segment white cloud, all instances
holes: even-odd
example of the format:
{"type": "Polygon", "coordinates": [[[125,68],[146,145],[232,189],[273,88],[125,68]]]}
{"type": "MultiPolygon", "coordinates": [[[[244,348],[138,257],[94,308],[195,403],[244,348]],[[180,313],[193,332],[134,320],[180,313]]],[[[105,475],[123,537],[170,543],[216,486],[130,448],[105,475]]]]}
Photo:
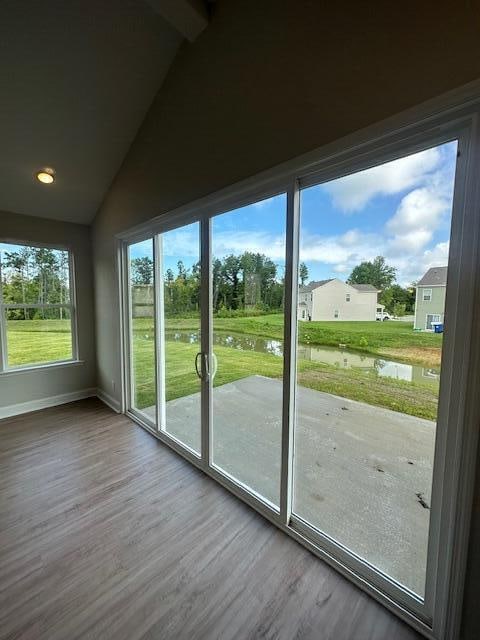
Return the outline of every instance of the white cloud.
{"type": "Polygon", "coordinates": [[[186,227],[166,232],[163,236],[163,254],[166,256],[181,256],[185,258],[193,258],[195,261],[199,259],[200,246],[199,243],[199,230],[198,225],[193,225],[186,227]]]}
{"type": "Polygon", "coordinates": [[[425,248],[425,242],[432,240],[430,231],[420,230],[413,231],[401,238],[382,233],[374,234],[364,233],[357,230],[353,230],[356,242],[354,247],[347,243],[353,236],[350,231],[346,234],[335,236],[304,236],[299,259],[311,265],[322,264],[331,265],[331,274],[338,274],[342,279],[346,279],[354,267],[363,261],[371,261],[378,255],[383,255],[386,259],[387,263],[397,269],[397,280],[401,285],[405,286],[418,279],[432,266],[442,266],[447,264],[448,258],[449,242],[440,242],[432,248],[425,248]]]}
{"type": "Polygon", "coordinates": [[[251,205],[246,205],[248,206],[252,206],[260,209],[273,203],[278,196],[275,196],[262,200],[256,202],[251,205]]]}
{"type": "Polygon", "coordinates": [[[392,195],[417,186],[424,184],[432,172],[438,167],[441,160],[441,153],[436,147],[403,158],[337,179],[322,186],[332,197],[334,205],[345,213],[351,213],[363,209],[376,195],[392,195]]]}
{"type": "Polygon", "coordinates": [[[450,204],[448,200],[429,188],[425,188],[416,189],[407,194],[402,200],[393,217],[389,219],[386,226],[389,231],[397,235],[406,235],[414,231],[421,229],[436,229],[439,225],[444,214],[448,212],[450,208],[450,204]]]}
{"type": "Polygon", "coordinates": [[[213,255],[222,257],[228,254],[240,254],[246,251],[262,253],[274,260],[285,260],[285,238],[283,234],[272,234],[266,231],[259,231],[255,232],[247,231],[238,231],[234,232],[224,231],[220,231],[213,234],[213,255]]]}

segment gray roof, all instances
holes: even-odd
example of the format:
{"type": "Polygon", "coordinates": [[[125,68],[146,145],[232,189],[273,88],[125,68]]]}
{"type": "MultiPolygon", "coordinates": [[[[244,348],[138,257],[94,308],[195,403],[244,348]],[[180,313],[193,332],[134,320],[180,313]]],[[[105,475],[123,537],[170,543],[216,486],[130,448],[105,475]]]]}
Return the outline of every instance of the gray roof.
{"type": "Polygon", "coordinates": [[[299,288],[299,291],[302,293],[313,291],[315,289],[324,285],[333,280],[334,279],[325,279],[327,280],[313,281],[311,282],[307,285],[299,288]]]}
{"type": "MultiPolygon", "coordinates": [[[[318,281],[312,281],[307,285],[299,288],[299,292],[302,293],[310,292],[336,279],[332,278],[318,281]]],[[[351,284],[351,286],[361,292],[377,292],[380,291],[370,284],[351,284]]]]}
{"type": "Polygon", "coordinates": [[[364,292],[378,292],[379,290],[372,285],[370,284],[353,284],[349,285],[351,286],[359,291],[364,292]]]}
{"type": "Polygon", "coordinates": [[[422,286],[445,286],[447,281],[447,266],[440,267],[436,267],[430,268],[420,280],[417,284],[417,287],[422,286]]]}

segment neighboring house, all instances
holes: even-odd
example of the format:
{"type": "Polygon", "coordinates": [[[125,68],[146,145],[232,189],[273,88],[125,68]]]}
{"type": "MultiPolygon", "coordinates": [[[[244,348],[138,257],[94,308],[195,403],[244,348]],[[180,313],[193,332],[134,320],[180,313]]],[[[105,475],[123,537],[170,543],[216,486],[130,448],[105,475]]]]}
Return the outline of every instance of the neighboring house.
{"type": "Polygon", "coordinates": [[[446,293],[447,271],[447,267],[443,266],[429,269],[417,284],[416,291],[415,316],[414,328],[421,330],[434,330],[434,323],[443,323],[444,319],[445,297],[446,293]]]}
{"type": "Polygon", "coordinates": [[[298,294],[298,319],[306,321],[332,320],[345,321],[375,321],[377,310],[377,297],[379,290],[369,284],[351,285],[336,279],[325,280],[312,282],[306,286],[300,286],[298,294]]]}

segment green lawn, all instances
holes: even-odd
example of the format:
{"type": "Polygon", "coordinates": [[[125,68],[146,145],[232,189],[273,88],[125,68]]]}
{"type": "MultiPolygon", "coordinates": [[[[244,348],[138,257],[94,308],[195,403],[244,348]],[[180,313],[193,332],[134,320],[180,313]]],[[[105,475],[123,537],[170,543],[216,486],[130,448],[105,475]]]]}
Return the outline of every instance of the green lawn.
{"type": "Polygon", "coordinates": [[[37,364],[51,361],[72,359],[72,340],[69,320],[16,320],[7,322],[8,358],[9,367],[30,364],[37,364]]]}
{"type": "MultiPolygon", "coordinates": [[[[374,405],[433,420],[436,418],[437,404],[437,391],[432,385],[406,382],[356,371],[352,369],[339,369],[332,366],[300,360],[299,365],[298,380],[303,386],[374,405]]],[[[218,368],[214,386],[218,386],[255,374],[275,378],[281,378],[283,371],[281,357],[250,351],[243,351],[222,346],[216,346],[215,351],[218,361],[218,368]]],[[[200,384],[194,369],[194,359],[199,346],[177,342],[166,342],[166,396],[169,400],[200,391],[200,384]]],[[[153,341],[137,334],[134,338],[136,403],[137,408],[144,408],[155,404],[153,341]]]]}
{"type": "MultiPolygon", "coordinates": [[[[301,360],[299,364],[299,382],[304,386],[425,418],[435,419],[437,406],[437,389],[427,384],[405,382],[349,369],[341,369],[324,364],[301,360]]],[[[437,353],[440,360],[441,335],[413,332],[411,324],[391,321],[382,323],[344,322],[300,323],[300,339],[305,343],[336,346],[341,343],[358,350],[379,355],[404,355],[404,360],[420,362],[432,367],[432,353],[437,353]]],[[[30,321],[9,321],[8,326],[9,365],[19,365],[71,358],[70,322],[64,320],[30,321]]],[[[255,374],[278,378],[282,377],[282,359],[274,355],[217,346],[218,370],[215,380],[216,386],[255,374]]],[[[134,366],[137,393],[136,404],[140,409],[154,404],[154,358],[151,319],[136,319],[134,329],[134,366]]],[[[168,400],[199,391],[200,385],[194,369],[194,359],[199,345],[177,342],[166,342],[167,385],[166,392],[168,400]]],[[[281,339],[283,334],[282,316],[278,314],[247,318],[215,318],[214,329],[281,339]]],[[[186,319],[167,320],[167,328],[198,330],[198,318],[186,319]]]]}

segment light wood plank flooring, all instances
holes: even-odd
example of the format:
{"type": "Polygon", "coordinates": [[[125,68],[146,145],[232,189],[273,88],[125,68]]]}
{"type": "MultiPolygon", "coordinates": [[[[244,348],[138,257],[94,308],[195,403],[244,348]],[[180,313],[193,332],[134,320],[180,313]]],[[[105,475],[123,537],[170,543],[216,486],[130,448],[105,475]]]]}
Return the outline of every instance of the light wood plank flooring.
{"type": "Polygon", "coordinates": [[[137,640],[245,639],[249,638],[339,640],[412,640],[421,638],[398,619],[232,495],[123,416],[116,415],[98,401],[92,399],[0,421],[0,638],[30,640],[137,640]]]}

